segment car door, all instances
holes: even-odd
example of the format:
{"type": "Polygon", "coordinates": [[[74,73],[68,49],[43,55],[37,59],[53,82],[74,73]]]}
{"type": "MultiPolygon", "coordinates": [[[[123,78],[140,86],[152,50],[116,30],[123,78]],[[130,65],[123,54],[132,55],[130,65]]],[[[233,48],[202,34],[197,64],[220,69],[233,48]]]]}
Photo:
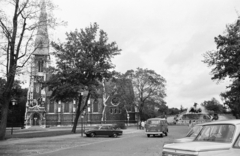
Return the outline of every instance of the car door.
{"type": "Polygon", "coordinates": [[[99,132],[99,135],[106,135],[107,129],[108,129],[107,126],[102,126],[99,132]]]}

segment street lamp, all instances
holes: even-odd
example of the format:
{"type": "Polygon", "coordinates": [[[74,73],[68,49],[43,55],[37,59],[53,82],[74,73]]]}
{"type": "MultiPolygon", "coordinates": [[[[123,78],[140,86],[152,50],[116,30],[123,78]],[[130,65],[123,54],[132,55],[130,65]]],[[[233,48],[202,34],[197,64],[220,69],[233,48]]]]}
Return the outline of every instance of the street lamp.
{"type": "Polygon", "coordinates": [[[12,106],[11,116],[12,120],[11,127],[12,125],[11,130],[11,136],[13,133],[13,112],[14,114],[13,110],[14,112],[14,107],[17,103],[17,100],[13,99],[11,100],[13,108],[12,106]]]}

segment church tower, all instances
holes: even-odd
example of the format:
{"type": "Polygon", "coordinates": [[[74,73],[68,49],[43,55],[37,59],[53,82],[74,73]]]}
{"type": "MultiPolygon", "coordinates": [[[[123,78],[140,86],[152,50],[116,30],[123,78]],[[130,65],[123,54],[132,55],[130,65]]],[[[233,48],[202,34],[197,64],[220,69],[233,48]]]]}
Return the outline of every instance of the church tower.
{"type": "Polygon", "coordinates": [[[47,24],[47,17],[45,0],[41,0],[41,10],[39,18],[37,33],[35,41],[35,45],[31,60],[31,67],[30,80],[27,99],[26,110],[25,121],[26,127],[37,126],[43,126],[43,128],[46,124],[46,121],[45,116],[47,103],[46,105],[47,92],[47,88],[42,88],[42,84],[46,79],[47,81],[48,75],[46,69],[47,68],[50,61],[49,48],[49,42],[47,24]]]}

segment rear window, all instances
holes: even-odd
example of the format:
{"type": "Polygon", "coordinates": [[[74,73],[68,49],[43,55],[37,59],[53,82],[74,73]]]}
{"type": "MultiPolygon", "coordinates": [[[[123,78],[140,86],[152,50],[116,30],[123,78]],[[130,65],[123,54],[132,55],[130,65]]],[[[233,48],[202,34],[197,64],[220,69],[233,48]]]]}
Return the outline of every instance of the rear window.
{"type": "Polygon", "coordinates": [[[149,120],[148,119],[147,124],[159,124],[161,122],[158,120],[149,120]]]}

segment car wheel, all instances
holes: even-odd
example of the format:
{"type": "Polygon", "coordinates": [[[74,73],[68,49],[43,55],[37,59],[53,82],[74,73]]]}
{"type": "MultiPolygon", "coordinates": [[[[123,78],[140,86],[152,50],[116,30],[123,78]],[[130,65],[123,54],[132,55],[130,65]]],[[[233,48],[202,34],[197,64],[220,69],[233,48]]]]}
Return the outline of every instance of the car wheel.
{"type": "Polygon", "coordinates": [[[147,134],[147,137],[150,137],[150,134],[147,134]]]}
{"type": "Polygon", "coordinates": [[[90,134],[91,137],[95,137],[95,134],[93,133],[90,134]]]}
{"type": "Polygon", "coordinates": [[[160,134],[160,137],[163,137],[163,134],[160,134]]]}
{"type": "Polygon", "coordinates": [[[114,139],[115,138],[118,136],[115,132],[113,135],[114,139]]]}

